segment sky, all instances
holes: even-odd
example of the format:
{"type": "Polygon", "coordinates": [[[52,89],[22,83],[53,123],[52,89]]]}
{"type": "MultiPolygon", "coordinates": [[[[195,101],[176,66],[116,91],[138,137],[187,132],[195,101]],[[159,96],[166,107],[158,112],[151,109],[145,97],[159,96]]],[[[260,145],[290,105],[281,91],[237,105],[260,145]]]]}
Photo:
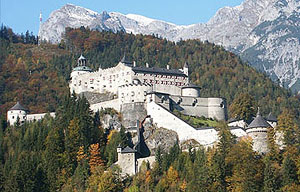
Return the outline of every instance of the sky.
{"type": "Polygon", "coordinates": [[[60,8],[65,4],[69,3],[87,8],[100,13],[101,11],[114,12],[119,12],[125,14],[129,13],[142,15],[144,16],[169,22],[179,25],[186,25],[198,23],[205,23],[214,15],[219,8],[226,6],[235,6],[241,4],[242,0],[145,0],[77,0],[4,0],[0,0],[0,23],[4,25],[12,28],[15,33],[24,33],[28,30],[36,35],[38,33],[39,23],[39,15],[41,10],[43,17],[43,21],[46,21],[52,11],[60,8]]]}

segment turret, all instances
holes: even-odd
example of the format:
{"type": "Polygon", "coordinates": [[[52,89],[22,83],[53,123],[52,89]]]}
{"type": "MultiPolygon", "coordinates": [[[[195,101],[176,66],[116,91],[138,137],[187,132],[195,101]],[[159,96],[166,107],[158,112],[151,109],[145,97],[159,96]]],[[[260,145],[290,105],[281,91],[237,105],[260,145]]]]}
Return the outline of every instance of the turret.
{"type": "Polygon", "coordinates": [[[184,74],[187,76],[189,76],[189,66],[187,62],[185,62],[183,69],[184,74]]]}
{"type": "Polygon", "coordinates": [[[253,150],[258,152],[260,153],[264,153],[268,152],[267,143],[267,132],[269,127],[270,129],[271,125],[261,116],[259,108],[256,116],[246,129],[246,131],[247,135],[251,137],[253,141],[253,150]]]}
{"type": "Polygon", "coordinates": [[[86,66],[86,63],[87,61],[85,57],[84,58],[82,54],[78,59],[77,63],[79,67],[80,66],[86,66]]]}
{"type": "Polygon", "coordinates": [[[7,120],[9,124],[10,125],[14,125],[19,119],[19,123],[23,124],[26,120],[27,112],[28,110],[24,107],[18,102],[13,106],[13,107],[8,110],[7,115],[7,120]]]}
{"type": "Polygon", "coordinates": [[[182,90],[182,96],[191,97],[200,97],[200,87],[197,86],[190,83],[181,88],[182,90]]]}
{"type": "Polygon", "coordinates": [[[77,82],[77,76],[89,73],[93,72],[92,71],[89,67],[86,66],[87,62],[86,58],[81,55],[78,59],[77,62],[77,67],[74,68],[71,73],[70,78],[70,83],[69,85],[71,94],[74,90],[77,94],[77,87],[81,86],[80,85],[80,82],[77,82]]]}

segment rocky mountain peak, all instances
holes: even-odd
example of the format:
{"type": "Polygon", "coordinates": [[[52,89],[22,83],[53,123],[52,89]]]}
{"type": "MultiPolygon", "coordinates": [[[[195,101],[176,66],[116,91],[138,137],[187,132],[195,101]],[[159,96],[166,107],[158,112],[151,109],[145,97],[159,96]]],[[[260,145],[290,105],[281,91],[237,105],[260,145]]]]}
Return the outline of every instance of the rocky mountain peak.
{"type": "Polygon", "coordinates": [[[185,26],[181,26],[166,22],[157,20],[134,14],[123,14],[115,12],[108,13],[104,11],[100,14],[91,10],[70,4],[65,5],[60,9],[52,12],[47,21],[42,24],[39,33],[40,38],[47,40],[53,43],[59,42],[66,27],[70,27],[77,28],[81,26],[87,26],[92,29],[102,30],[123,31],[135,34],[155,34],[173,41],[178,41],[182,39],[194,39],[207,40],[216,44],[224,46],[226,49],[241,55],[242,58],[258,69],[263,71],[270,75],[277,82],[278,78],[282,85],[290,87],[296,90],[300,90],[300,56],[297,51],[300,47],[300,38],[299,34],[300,26],[299,19],[300,0],[245,0],[241,5],[233,7],[226,7],[222,8],[206,23],[201,23],[185,26]]]}

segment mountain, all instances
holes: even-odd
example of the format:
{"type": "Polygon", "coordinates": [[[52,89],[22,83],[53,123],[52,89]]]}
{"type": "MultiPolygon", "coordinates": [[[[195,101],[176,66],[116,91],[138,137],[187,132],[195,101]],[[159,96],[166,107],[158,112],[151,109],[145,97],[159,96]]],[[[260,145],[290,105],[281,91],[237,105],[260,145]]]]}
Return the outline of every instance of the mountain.
{"type": "Polygon", "coordinates": [[[226,49],[238,54],[251,65],[260,70],[268,74],[274,81],[278,81],[284,86],[289,87],[295,90],[300,90],[300,53],[297,51],[300,47],[299,37],[300,23],[300,16],[299,12],[300,4],[300,0],[245,0],[241,5],[234,7],[225,7],[221,9],[206,23],[202,23],[184,26],[185,25],[176,25],[168,22],[157,20],[134,14],[123,14],[114,12],[108,13],[107,12],[99,13],[80,7],[74,5],[68,4],[57,10],[52,13],[46,22],[41,25],[39,36],[43,39],[47,40],[53,43],[58,43],[62,37],[65,27],[77,28],[81,26],[89,27],[90,29],[102,31],[104,30],[119,31],[136,34],[156,34],[161,37],[174,41],[190,39],[199,39],[203,41],[207,40],[216,44],[224,46],[226,49]]]}

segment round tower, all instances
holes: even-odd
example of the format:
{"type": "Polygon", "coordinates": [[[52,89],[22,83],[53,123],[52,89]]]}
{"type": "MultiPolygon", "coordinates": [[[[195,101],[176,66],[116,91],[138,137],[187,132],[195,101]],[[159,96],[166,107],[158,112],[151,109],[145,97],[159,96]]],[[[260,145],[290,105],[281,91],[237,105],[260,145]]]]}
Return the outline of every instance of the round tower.
{"type": "Polygon", "coordinates": [[[89,73],[93,71],[90,68],[86,66],[87,62],[86,58],[81,55],[78,59],[77,62],[77,67],[74,68],[71,73],[71,79],[76,76],[83,74],[89,73]]]}
{"type": "Polygon", "coordinates": [[[182,92],[182,96],[191,97],[200,97],[200,87],[197,86],[190,83],[189,84],[181,88],[182,92]]]}
{"type": "Polygon", "coordinates": [[[271,126],[260,114],[259,108],[256,116],[246,129],[246,131],[247,135],[251,137],[253,141],[253,150],[258,152],[260,153],[264,153],[268,152],[267,141],[267,134],[268,128],[272,127],[271,126]]]}
{"type": "Polygon", "coordinates": [[[19,119],[19,121],[21,124],[25,122],[26,121],[27,111],[29,111],[18,102],[13,106],[13,107],[8,110],[7,115],[7,120],[9,124],[10,125],[14,125],[19,119]]]}
{"type": "Polygon", "coordinates": [[[69,85],[71,94],[74,90],[76,94],[77,93],[80,92],[81,81],[80,83],[77,79],[78,76],[85,74],[90,73],[93,71],[88,67],[86,66],[87,62],[86,58],[81,55],[78,59],[77,62],[77,67],[74,68],[71,73],[70,77],[70,81],[69,85]]]}

